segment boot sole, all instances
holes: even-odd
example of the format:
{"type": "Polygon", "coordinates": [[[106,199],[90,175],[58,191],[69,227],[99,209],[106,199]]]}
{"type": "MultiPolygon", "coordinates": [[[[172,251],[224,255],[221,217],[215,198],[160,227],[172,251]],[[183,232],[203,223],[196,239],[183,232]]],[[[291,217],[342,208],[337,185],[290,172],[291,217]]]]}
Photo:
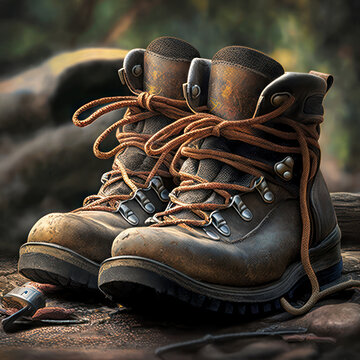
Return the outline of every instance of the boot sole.
{"type": "MultiPolygon", "coordinates": [[[[151,259],[135,256],[119,256],[105,260],[100,267],[98,285],[101,291],[114,300],[126,306],[140,307],[149,306],[163,306],[172,302],[184,303],[193,307],[213,312],[243,315],[253,315],[270,313],[281,309],[280,300],[283,296],[291,300],[298,290],[302,296],[309,284],[301,262],[294,263],[287,269],[281,278],[267,285],[250,287],[238,287],[224,286],[198,281],[171,267],[151,259]]],[[[310,250],[310,256],[313,268],[317,274],[321,286],[325,287],[341,277],[342,267],[342,262],[340,246],[341,231],[337,226],[328,237],[317,246],[310,250]]]]}
{"type": "Polygon", "coordinates": [[[23,244],[20,249],[20,256],[18,264],[18,270],[24,276],[36,282],[52,284],[64,287],[77,288],[98,289],[97,281],[100,265],[75,252],[70,249],[54,244],[35,242],[23,244]]]}

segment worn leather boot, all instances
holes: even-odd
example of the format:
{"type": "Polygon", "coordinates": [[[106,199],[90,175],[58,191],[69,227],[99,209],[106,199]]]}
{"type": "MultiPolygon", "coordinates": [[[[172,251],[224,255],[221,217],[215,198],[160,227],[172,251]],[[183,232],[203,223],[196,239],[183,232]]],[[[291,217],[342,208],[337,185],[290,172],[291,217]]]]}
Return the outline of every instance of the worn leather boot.
{"type": "Polygon", "coordinates": [[[97,278],[100,263],[111,255],[111,246],[114,239],[122,230],[137,226],[143,226],[146,219],[157,212],[164,210],[168,202],[168,193],[174,186],[168,168],[172,158],[170,152],[158,158],[147,156],[144,152],[144,145],[150,136],[179,118],[191,114],[182,93],[182,85],[186,80],[191,60],[199,55],[198,51],[185,41],[169,37],[163,37],[153,41],[146,49],[136,49],[129,52],[124,60],[124,67],[119,72],[120,78],[135,95],[100,99],[85,105],[74,114],[73,121],[78,126],[85,126],[90,124],[103,114],[113,110],[128,107],[124,117],[105,130],[96,141],[94,145],[94,154],[100,158],[109,158],[115,155],[112,170],[104,174],[101,180],[103,184],[97,194],[86,198],[82,207],[69,213],[52,213],[40,219],[30,231],[27,243],[21,247],[18,267],[21,274],[35,281],[73,287],[85,287],[97,289],[97,278]],[[120,144],[109,152],[102,152],[99,148],[100,143],[115,129],[120,144]],[[84,120],[79,120],[80,113],[100,105],[105,105],[84,120]]]}
{"type": "Polygon", "coordinates": [[[170,195],[171,202],[165,211],[154,215],[151,226],[130,228],[119,234],[112,245],[112,257],[102,264],[99,274],[99,289],[122,303],[141,306],[144,298],[155,301],[176,299],[196,307],[217,312],[246,315],[271,312],[282,307],[296,315],[309,310],[318,299],[343,285],[321,292],[319,287],[338,279],[341,275],[340,232],[328,190],[320,171],[319,125],[323,120],[323,100],[332,83],[332,76],[318,73],[285,73],[281,65],[262,53],[245,47],[228,47],[219,51],[211,60],[193,59],[184,89],[188,103],[195,111],[194,115],[177,121],[151,138],[146,145],[147,152],[156,156],[179,146],[170,170],[183,181],[170,195]],[[306,288],[313,291],[310,298],[302,308],[294,308],[286,299],[292,299],[297,290],[303,295],[306,288]],[[186,160],[179,171],[179,160],[185,156],[186,160]],[[208,113],[196,112],[204,106],[208,107],[208,113]],[[169,139],[168,134],[178,134],[177,138],[169,139]]]}

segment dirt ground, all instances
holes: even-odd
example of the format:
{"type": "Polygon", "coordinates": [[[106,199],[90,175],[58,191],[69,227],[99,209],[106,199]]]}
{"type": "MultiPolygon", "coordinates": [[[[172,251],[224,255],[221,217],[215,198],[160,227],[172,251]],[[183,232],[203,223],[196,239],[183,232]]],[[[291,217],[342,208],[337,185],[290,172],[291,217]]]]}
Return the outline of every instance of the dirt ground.
{"type": "MultiPolygon", "coordinates": [[[[59,306],[74,309],[77,316],[88,322],[76,325],[35,327],[11,333],[0,330],[0,360],[55,359],[159,359],[155,352],[160,347],[175,343],[202,338],[208,334],[215,335],[236,333],[255,332],[254,336],[213,340],[167,351],[160,354],[163,359],[270,359],[283,360],[316,359],[360,359],[360,289],[351,289],[324,300],[305,316],[295,318],[283,312],[264,318],[250,319],[217,317],[191,313],[178,308],[149,311],[142,313],[111,303],[99,294],[75,293],[64,290],[48,297],[47,306],[59,306]],[[306,330],[306,334],[271,335],[261,336],[258,331],[265,328],[272,331],[300,329],[306,330]]],[[[15,286],[23,284],[27,280],[16,272],[16,259],[0,259],[0,296],[4,295],[15,286]]],[[[343,252],[344,266],[344,276],[350,275],[354,278],[360,279],[360,251],[351,249],[343,252]]]]}

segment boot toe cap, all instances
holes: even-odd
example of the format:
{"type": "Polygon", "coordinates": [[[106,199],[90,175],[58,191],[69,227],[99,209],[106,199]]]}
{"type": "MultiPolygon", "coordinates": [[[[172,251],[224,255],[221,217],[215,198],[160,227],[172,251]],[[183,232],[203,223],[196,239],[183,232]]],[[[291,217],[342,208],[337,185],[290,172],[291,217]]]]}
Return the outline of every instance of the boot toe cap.
{"type": "Polygon", "coordinates": [[[148,227],[128,229],[119,234],[114,240],[112,248],[112,256],[137,256],[153,260],[169,266],[195,279],[202,281],[220,283],[225,279],[221,277],[221,271],[226,271],[226,264],[227,260],[226,253],[222,251],[223,246],[220,244],[215,245],[213,241],[204,236],[198,231],[194,232],[178,226],[163,227],[165,228],[148,227]]]}
{"type": "Polygon", "coordinates": [[[121,229],[116,230],[75,213],[53,213],[45,216],[38,221],[29,232],[27,243],[38,242],[54,244],[70,249],[83,256],[97,262],[101,262],[110,255],[111,244],[113,239],[121,229]]]}
{"type": "Polygon", "coordinates": [[[286,239],[277,240],[268,233],[261,232],[258,238],[254,236],[237,243],[230,243],[210,239],[199,231],[191,230],[178,226],[135,228],[125,230],[115,238],[112,248],[112,256],[137,256],[153,260],[169,266],[198,281],[229,286],[249,286],[260,285],[278,279],[291,261],[291,254],[296,253],[298,249],[288,249],[283,243],[286,239]]]}

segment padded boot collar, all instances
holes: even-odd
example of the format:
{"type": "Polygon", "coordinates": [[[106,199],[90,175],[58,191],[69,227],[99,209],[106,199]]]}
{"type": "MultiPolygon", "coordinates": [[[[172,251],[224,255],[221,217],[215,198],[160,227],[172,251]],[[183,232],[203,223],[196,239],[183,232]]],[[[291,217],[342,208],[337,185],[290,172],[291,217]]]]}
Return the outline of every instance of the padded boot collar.
{"type": "Polygon", "coordinates": [[[183,84],[183,88],[184,96],[186,100],[189,107],[195,112],[202,107],[207,106],[208,96],[208,88],[210,76],[211,66],[211,60],[207,59],[200,58],[196,58],[192,60],[192,61],[189,69],[187,83],[183,84]]]}
{"type": "Polygon", "coordinates": [[[123,63],[123,67],[118,71],[120,79],[123,85],[127,85],[129,89],[132,93],[136,94],[140,93],[143,89],[143,84],[144,76],[143,72],[144,66],[144,59],[145,49],[133,49],[127,54],[125,58],[123,63]]]}
{"type": "Polygon", "coordinates": [[[323,115],[322,101],[326,93],[332,85],[332,76],[328,75],[327,79],[316,74],[310,73],[309,74],[305,73],[287,72],[267,85],[262,92],[259,98],[255,115],[256,116],[268,113],[276,109],[290,94],[294,96],[296,101],[293,105],[284,115],[287,116],[292,116],[297,115],[299,121],[309,116],[323,115]]]}

